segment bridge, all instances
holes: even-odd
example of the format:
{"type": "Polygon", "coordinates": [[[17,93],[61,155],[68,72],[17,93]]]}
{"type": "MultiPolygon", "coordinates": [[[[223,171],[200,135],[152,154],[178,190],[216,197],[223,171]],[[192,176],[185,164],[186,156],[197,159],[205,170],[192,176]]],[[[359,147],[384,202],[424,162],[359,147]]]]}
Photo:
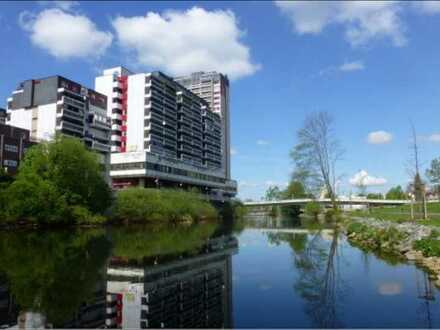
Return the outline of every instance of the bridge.
{"type": "MultiPolygon", "coordinates": [[[[288,199],[284,200],[264,201],[256,201],[244,202],[245,206],[253,207],[262,206],[288,206],[295,205],[302,206],[310,202],[315,202],[326,205],[331,204],[331,199],[329,198],[314,199],[308,198],[304,198],[300,199],[288,199]]],[[[412,204],[410,200],[395,200],[375,199],[353,198],[339,198],[335,201],[340,205],[357,205],[376,206],[380,206],[389,205],[391,206],[412,204]]]]}

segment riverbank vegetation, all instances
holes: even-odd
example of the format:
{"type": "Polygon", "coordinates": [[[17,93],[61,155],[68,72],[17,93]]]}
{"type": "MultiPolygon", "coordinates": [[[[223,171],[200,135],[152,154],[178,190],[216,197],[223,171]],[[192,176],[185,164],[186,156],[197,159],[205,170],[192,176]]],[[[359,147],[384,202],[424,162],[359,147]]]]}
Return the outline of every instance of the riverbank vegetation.
{"type": "MultiPolygon", "coordinates": [[[[109,221],[131,223],[141,222],[146,223],[191,222],[207,219],[218,219],[217,209],[199,193],[192,191],[165,189],[130,188],[116,192],[113,196],[104,176],[103,167],[99,160],[99,155],[88,150],[80,140],[60,135],[50,142],[43,142],[30,148],[20,165],[18,173],[15,178],[2,171],[0,175],[0,226],[5,227],[28,226],[50,227],[72,225],[101,225],[109,221]]],[[[245,211],[243,206],[237,202],[231,206],[231,212],[240,217],[245,211]]]]}
{"type": "Polygon", "coordinates": [[[175,222],[189,222],[198,221],[204,219],[216,219],[218,216],[216,209],[206,200],[201,197],[198,193],[179,190],[169,189],[128,188],[117,192],[112,214],[115,219],[130,223],[142,222],[146,223],[175,222]]]}

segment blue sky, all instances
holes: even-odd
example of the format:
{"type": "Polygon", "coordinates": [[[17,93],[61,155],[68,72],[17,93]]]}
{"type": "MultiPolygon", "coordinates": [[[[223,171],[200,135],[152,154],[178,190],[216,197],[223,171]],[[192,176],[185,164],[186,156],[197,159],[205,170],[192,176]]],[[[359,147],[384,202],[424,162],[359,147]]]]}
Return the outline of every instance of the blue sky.
{"type": "Polygon", "coordinates": [[[384,191],[396,184],[406,185],[408,178],[405,164],[409,158],[410,118],[415,123],[421,146],[421,157],[426,168],[432,158],[440,156],[440,47],[438,32],[440,28],[440,2],[411,3],[401,2],[278,3],[274,2],[107,2],[60,3],[36,2],[4,2],[0,3],[1,57],[0,106],[5,106],[7,98],[21,80],[59,74],[93,87],[95,76],[104,68],[122,65],[140,73],[158,69],[172,75],[201,70],[215,70],[227,73],[231,78],[232,174],[239,182],[239,197],[260,199],[269,184],[287,184],[292,168],[289,151],[295,143],[295,134],[307,114],[314,111],[327,111],[334,116],[335,131],[346,151],[338,170],[343,175],[340,192],[357,191],[349,182],[360,169],[368,173],[369,191],[384,191]]]}

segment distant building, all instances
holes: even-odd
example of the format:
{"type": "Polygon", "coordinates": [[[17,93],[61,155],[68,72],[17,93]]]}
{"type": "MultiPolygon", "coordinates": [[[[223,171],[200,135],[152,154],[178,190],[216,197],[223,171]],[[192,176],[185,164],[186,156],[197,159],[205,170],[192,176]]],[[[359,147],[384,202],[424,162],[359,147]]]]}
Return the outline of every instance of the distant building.
{"type": "Polygon", "coordinates": [[[13,175],[16,174],[19,164],[27,150],[33,144],[30,140],[29,132],[28,130],[8,125],[0,124],[0,163],[2,168],[6,170],[6,172],[13,175]]]}
{"type": "Polygon", "coordinates": [[[134,74],[121,66],[104,71],[102,76],[96,77],[94,89],[107,96],[108,115],[112,117],[111,176],[114,188],[121,188],[129,186],[197,188],[212,199],[225,200],[236,195],[236,182],[228,179],[222,165],[222,128],[221,117],[210,109],[209,103],[188,90],[171,78],[160,72],[134,74]]]}
{"type": "Polygon", "coordinates": [[[6,114],[6,109],[0,108],[0,124],[5,124],[6,122],[7,112],[6,114]]]}
{"type": "Polygon", "coordinates": [[[108,164],[109,160],[111,127],[110,120],[107,116],[107,97],[61,76],[53,76],[47,78],[28,80],[21,83],[8,100],[7,113],[7,123],[30,131],[30,139],[35,142],[53,139],[56,133],[60,133],[81,139],[86,146],[102,155],[102,162],[108,164]]]}
{"type": "Polygon", "coordinates": [[[229,84],[228,76],[215,72],[195,72],[190,75],[176,78],[174,80],[192,92],[208,102],[209,106],[213,112],[220,115],[222,123],[222,167],[225,172],[227,178],[231,179],[230,150],[230,135],[229,84]]]}

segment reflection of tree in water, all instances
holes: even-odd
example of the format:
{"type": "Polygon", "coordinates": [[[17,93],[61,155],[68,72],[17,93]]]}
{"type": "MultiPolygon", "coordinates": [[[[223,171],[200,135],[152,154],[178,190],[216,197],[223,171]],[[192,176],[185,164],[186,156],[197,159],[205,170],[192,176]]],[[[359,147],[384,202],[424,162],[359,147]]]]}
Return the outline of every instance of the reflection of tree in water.
{"type": "Polygon", "coordinates": [[[167,226],[151,227],[145,228],[133,226],[134,227],[118,228],[115,230],[110,230],[110,235],[113,245],[113,262],[120,261],[124,263],[128,261],[135,263],[144,264],[150,262],[158,262],[179,257],[195,255],[199,253],[205,246],[208,239],[214,237],[218,226],[216,223],[205,223],[201,224],[188,226],[173,226],[172,228],[167,226]]]}
{"type": "Polygon", "coordinates": [[[304,299],[306,312],[318,328],[329,328],[342,327],[342,324],[338,318],[338,303],[340,303],[343,294],[342,289],[342,282],[338,270],[338,261],[339,257],[338,248],[338,232],[333,233],[330,243],[323,239],[320,232],[316,232],[310,238],[309,234],[303,233],[288,234],[284,233],[269,233],[268,236],[270,242],[278,244],[282,241],[286,242],[291,246],[294,253],[294,262],[299,276],[294,288],[300,295],[304,299]]]}
{"type": "Polygon", "coordinates": [[[432,284],[427,273],[418,269],[415,269],[416,282],[418,298],[422,300],[417,310],[417,314],[418,316],[424,324],[422,325],[426,328],[432,328],[431,302],[435,301],[435,296],[433,292],[432,284]]]}
{"type": "Polygon", "coordinates": [[[105,267],[110,251],[110,242],[106,239],[104,230],[89,230],[74,232],[73,231],[0,233],[0,271],[6,275],[12,295],[22,311],[37,312],[44,314],[48,322],[56,326],[62,326],[65,321],[71,320],[75,313],[82,304],[93,300],[97,286],[103,279],[105,267]]]}

